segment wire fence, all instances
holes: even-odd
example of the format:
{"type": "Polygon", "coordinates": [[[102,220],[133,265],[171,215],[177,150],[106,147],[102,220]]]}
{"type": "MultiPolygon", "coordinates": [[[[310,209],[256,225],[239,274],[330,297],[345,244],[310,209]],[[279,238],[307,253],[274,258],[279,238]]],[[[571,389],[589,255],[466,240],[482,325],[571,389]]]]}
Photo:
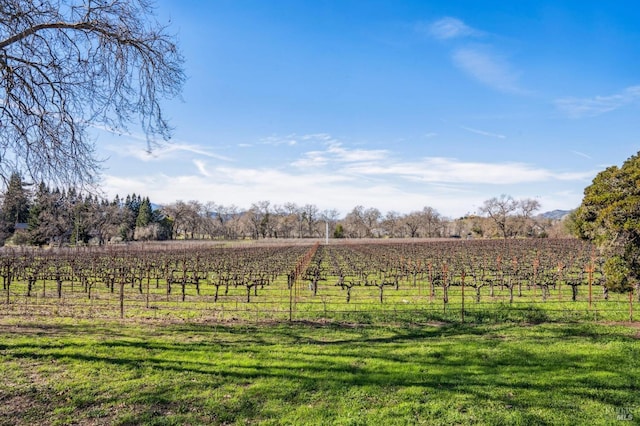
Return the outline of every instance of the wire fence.
{"type": "Polygon", "coordinates": [[[300,281],[289,287],[285,276],[268,286],[247,288],[240,286],[221,287],[216,290],[215,286],[204,283],[197,288],[175,286],[169,293],[164,282],[155,282],[142,285],[116,285],[112,289],[100,283],[94,283],[89,289],[77,282],[63,282],[59,288],[55,282],[38,281],[29,290],[27,282],[15,281],[4,293],[0,307],[0,315],[8,317],[27,317],[52,316],[89,319],[118,319],[208,321],[342,321],[363,323],[386,322],[414,322],[443,321],[484,323],[493,322],[600,321],[633,321],[633,311],[637,302],[636,295],[609,293],[606,299],[601,287],[595,286],[589,290],[587,285],[579,286],[576,296],[569,286],[558,285],[543,296],[543,288],[534,285],[514,290],[513,301],[508,287],[496,285],[493,290],[483,286],[479,291],[470,287],[452,286],[448,288],[446,300],[444,288],[436,287],[433,293],[427,282],[403,282],[397,287],[356,286],[349,289],[329,283],[321,284],[315,289],[300,281]]]}

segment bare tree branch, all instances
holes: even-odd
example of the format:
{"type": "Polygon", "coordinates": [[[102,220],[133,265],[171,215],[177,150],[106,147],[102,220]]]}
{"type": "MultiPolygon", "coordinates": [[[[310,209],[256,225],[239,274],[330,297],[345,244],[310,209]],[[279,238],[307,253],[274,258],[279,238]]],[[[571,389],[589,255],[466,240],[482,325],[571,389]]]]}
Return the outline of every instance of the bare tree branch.
{"type": "Polygon", "coordinates": [[[95,157],[94,142],[87,133],[88,126],[103,126],[121,132],[127,131],[127,125],[138,123],[147,135],[150,150],[157,136],[168,140],[172,131],[162,112],[161,100],[179,95],[184,80],[183,61],[173,37],[154,18],[152,3],[147,0],[0,0],[0,175],[7,176],[17,170],[34,179],[67,185],[94,184],[101,162],[95,157]]]}

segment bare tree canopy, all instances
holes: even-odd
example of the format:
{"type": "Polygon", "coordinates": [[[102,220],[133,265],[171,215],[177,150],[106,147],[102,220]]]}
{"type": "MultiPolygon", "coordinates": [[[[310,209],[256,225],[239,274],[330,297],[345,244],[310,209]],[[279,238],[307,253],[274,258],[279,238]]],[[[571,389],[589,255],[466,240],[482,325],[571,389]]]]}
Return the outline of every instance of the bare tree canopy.
{"type": "Polygon", "coordinates": [[[534,199],[527,199],[515,200],[512,196],[503,194],[499,197],[494,197],[485,201],[478,210],[492,220],[504,238],[513,237],[517,236],[519,232],[526,231],[526,222],[531,220],[533,213],[540,209],[540,202],[534,199]]]}
{"type": "Polygon", "coordinates": [[[18,170],[35,180],[77,185],[92,183],[101,165],[95,155],[94,144],[87,131],[88,126],[103,126],[116,131],[126,131],[128,124],[139,123],[150,142],[157,136],[168,140],[171,128],[162,113],[159,101],[179,95],[184,78],[182,58],[171,35],[155,19],[151,2],[147,0],[0,0],[0,161],[0,174],[5,177],[18,170]]]}

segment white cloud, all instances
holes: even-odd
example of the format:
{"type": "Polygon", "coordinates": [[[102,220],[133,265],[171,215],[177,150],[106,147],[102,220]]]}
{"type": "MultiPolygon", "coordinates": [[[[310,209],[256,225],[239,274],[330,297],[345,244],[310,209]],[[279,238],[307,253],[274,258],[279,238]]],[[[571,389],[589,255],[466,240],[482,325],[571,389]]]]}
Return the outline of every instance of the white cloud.
{"type": "Polygon", "coordinates": [[[259,200],[270,200],[274,205],[294,202],[299,205],[314,204],[321,209],[337,209],[343,216],[357,205],[361,205],[379,208],[383,212],[391,210],[402,212],[408,212],[420,209],[425,206],[432,206],[445,215],[452,215],[464,214],[469,208],[469,201],[478,197],[477,204],[482,201],[482,195],[466,193],[462,196],[458,192],[436,186],[418,190],[389,181],[370,183],[355,179],[320,173],[302,174],[291,174],[275,170],[228,169],[217,171],[216,175],[225,178],[213,180],[202,176],[189,175],[171,176],[164,174],[157,174],[141,177],[128,177],[104,176],[103,187],[109,196],[134,192],[148,195],[154,203],[163,204],[183,200],[213,201],[226,205],[233,204],[245,209],[259,200]]]}
{"type": "Polygon", "coordinates": [[[456,49],[452,56],[454,64],[464,72],[481,83],[491,88],[504,92],[520,94],[524,94],[527,92],[518,86],[518,73],[512,70],[507,61],[491,52],[489,48],[474,46],[476,47],[465,47],[456,49]]]}
{"type": "Polygon", "coordinates": [[[590,98],[579,98],[569,97],[557,99],[554,103],[559,110],[571,118],[593,117],[599,115],[610,112],[637,101],[640,97],[640,85],[628,87],[619,93],[607,96],[597,96],[590,98]]]}
{"type": "Polygon", "coordinates": [[[299,168],[316,167],[324,166],[328,164],[345,163],[360,163],[380,160],[389,158],[390,153],[386,150],[381,150],[349,149],[344,147],[342,143],[334,141],[330,141],[325,151],[316,150],[305,153],[302,158],[292,163],[292,165],[299,168]]]}
{"type": "Polygon", "coordinates": [[[333,155],[338,162],[361,162],[385,159],[389,156],[389,152],[386,150],[371,150],[357,149],[353,150],[344,148],[341,143],[334,143],[329,146],[327,152],[333,155]]]}
{"type": "Polygon", "coordinates": [[[168,158],[171,159],[178,153],[189,153],[225,161],[233,161],[229,158],[212,152],[206,147],[199,145],[177,140],[165,141],[149,140],[146,136],[140,133],[129,132],[125,133],[115,131],[107,126],[91,124],[94,129],[101,132],[109,137],[110,142],[105,147],[107,151],[114,152],[121,156],[134,158],[145,162],[163,160],[168,158]]]}
{"type": "Polygon", "coordinates": [[[460,128],[461,128],[472,133],[478,134],[484,136],[492,137],[500,139],[506,139],[506,136],[501,134],[493,133],[477,129],[464,126],[460,126],[460,128]]]}
{"type": "Polygon", "coordinates": [[[195,165],[197,169],[203,176],[208,177],[212,177],[212,174],[208,172],[206,165],[203,161],[199,160],[192,160],[195,165]]]}
{"type": "Polygon", "coordinates": [[[408,180],[432,183],[474,184],[509,185],[540,182],[555,180],[567,181],[574,180],[587,180],[593,176],[593,172],[560,173],[522,163],[494,163],[466,162],[455,159],[438,157],[433,157],[414,162],[401,162],[393,164],[361,165],[352,165],[345,168],[348,172],[362,175],[387,176],[394,175],[408,180]]]}
{"type": "Polygon", "coordinates": [[[233,204],[246,208],[260,200],[268,200],[275,204],[294,202],[298,204],[312,203],[323,209],[336,208],[344,215],[356,205],[373,206],[385,211],[409,212],[430,205],[446,216],[459,216],[471,211],[484,200],[501,193],[509,193],[517,198],[522,197],[520,190],[534,186],[551,187],[556,191],[577,181],[581,185],[593,178],[596,172],[557,172],[525,163],[465,161],[453,158],[433,157],[399,160],[397,154],[389,150],[353,148],[330,137],[309,139],[324,145],[322,149],[305,152],[295,164],[277,164],[265,167],[239,166],[230,163],[208,162],[204,159],[179,158],[172,162],[174,169],[164,168],[160,172],[157,167],[141,162],[132,167],[138,175],[125,178],[112,175],[105,175],[103,188],[110,197],[133,192],[148,195],[154,203],[169,203],[181,200],[213,201],[228,205],[233,204]]]}
{"type": "Polygon", "coordinates": [[[226,161],[232,161],[229,157],[223,156],[212,152],[206,148],[198,145],[178,142],[167,142],[158,145],[149,150],[145,147],[143,147],[138,144],[132,143],[120,145],[110,145],[107,147],[109,151],[115,152],[119,155],[127,157],[132,157],[143,162],[156,161],[170,159],[174,159],[177,154],[181,153],[196,154],[196,155],[226,161]]]}
{"type": "Polygon", "coordinates": [[[452,17],[445,17],[429,25],[427,29],[428,34],[437,39],[443,40],[457,38],[482,36],[482,32],[470,27],[460,20],[452,17]]]}
{"type": "Polygon", "coordinates": [[[590,160],[593,158],[589,155],[585,153],[578,151],[573,150],[569,152],[575,153],[574,154],[590,160]]]}
{"type": "Polygon", "coordinates": [[[479,45],[467,39],[483,37],[487,34],[467,25],[459,19],[452,17],[445,17],[427,26],[426,31],[430,36],[438,40],[462,39],[463,43],[458,43],[457,47],[452,52],[452,60],[455,65],[472,78],[489,87],[503,92],[517,94],[527,94],[528,92],[520,87],[518,83],[519,77],[507,60],[494,52],[494,46],[487,44],[479,45]]]}
{"type": "MultiPolygon", "coordinates": [[[[473,184],[508,185],[556,180],[563,181],[578,181],[587,180],[593,177],[593,171],[572,173],[551,171],[524,163],[514,162],[495,163],[491,162],[475,162],[461,161],[454,158],[430,157],[408,161],[399,161],[395,159],[393,153],[387,150],[370,150],[345,148],[342,143],[332,143],[323,151],[309,151],[292,164],[302,173],[312,170],[316,172],[321,171],[338,175],[383,179],[392,178],[415,182],[427,182],[431,184],[473,184]]],[[[466,128],[467,130],[493,137],[504,138],[504,136],[474,129],[466,128]]]]}
{"type": "Polygon", "coordinates": [[[261,141],[262,144],[274,146],[286,145],[290,146],[294,146],[301,142],[311,143],[315,142],[320,143],[324,143],[335,142],[335,139],[328,134],[322,133],[302,135],[300,136],[294,133],[286,136],[279,136],[275,135],[264,138],[261,141]]]}
{"type": "Polygon", "coordinates": [[[263,139],[262,144],[275,146],[284,145],[293,146],[298,143],[296,135],[291,135],[283,138],[281,137],[271,136],[263,139]]]}

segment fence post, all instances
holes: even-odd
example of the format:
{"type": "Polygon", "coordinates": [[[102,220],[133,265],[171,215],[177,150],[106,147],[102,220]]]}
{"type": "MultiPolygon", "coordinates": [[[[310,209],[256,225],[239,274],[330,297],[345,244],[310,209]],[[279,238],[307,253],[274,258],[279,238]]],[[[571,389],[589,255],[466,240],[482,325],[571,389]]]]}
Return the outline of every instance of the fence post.
{"type": "Polygon", "coordinates": [[[291,282],[289,286],[289,322],[292,322],[293,304],[293,290],[295,283],[296,282],[291,282]]]}
{"type": "Polygon", "coordinates": [[[120,301],[120,318],[123,319],[124,317],[124,279],[121,279],[120,282],[120,293],[119,297],[120,301]]]}
{"type": "Polygon", "coordinates": [[[593,263],[593,259],[592,259],[590,264],[588,265],[586,270],[588,273],[588,282],[589,302],[589,308],[591,311],[592,305],[592,289],[593,273],[595,270],[594,264],[593,263]]]}
{"type": "Polygon", "coordinates": [[[464,270],[462,270],[461,275],[461,322],[464,323],[465,321],[465,314],[464,310],[465,306],[464,304],[465,302],[464,297],[465,299],[465,292],[464,294],[465,286],[464,284],[465,280],[465,274],[464,270]]]}

